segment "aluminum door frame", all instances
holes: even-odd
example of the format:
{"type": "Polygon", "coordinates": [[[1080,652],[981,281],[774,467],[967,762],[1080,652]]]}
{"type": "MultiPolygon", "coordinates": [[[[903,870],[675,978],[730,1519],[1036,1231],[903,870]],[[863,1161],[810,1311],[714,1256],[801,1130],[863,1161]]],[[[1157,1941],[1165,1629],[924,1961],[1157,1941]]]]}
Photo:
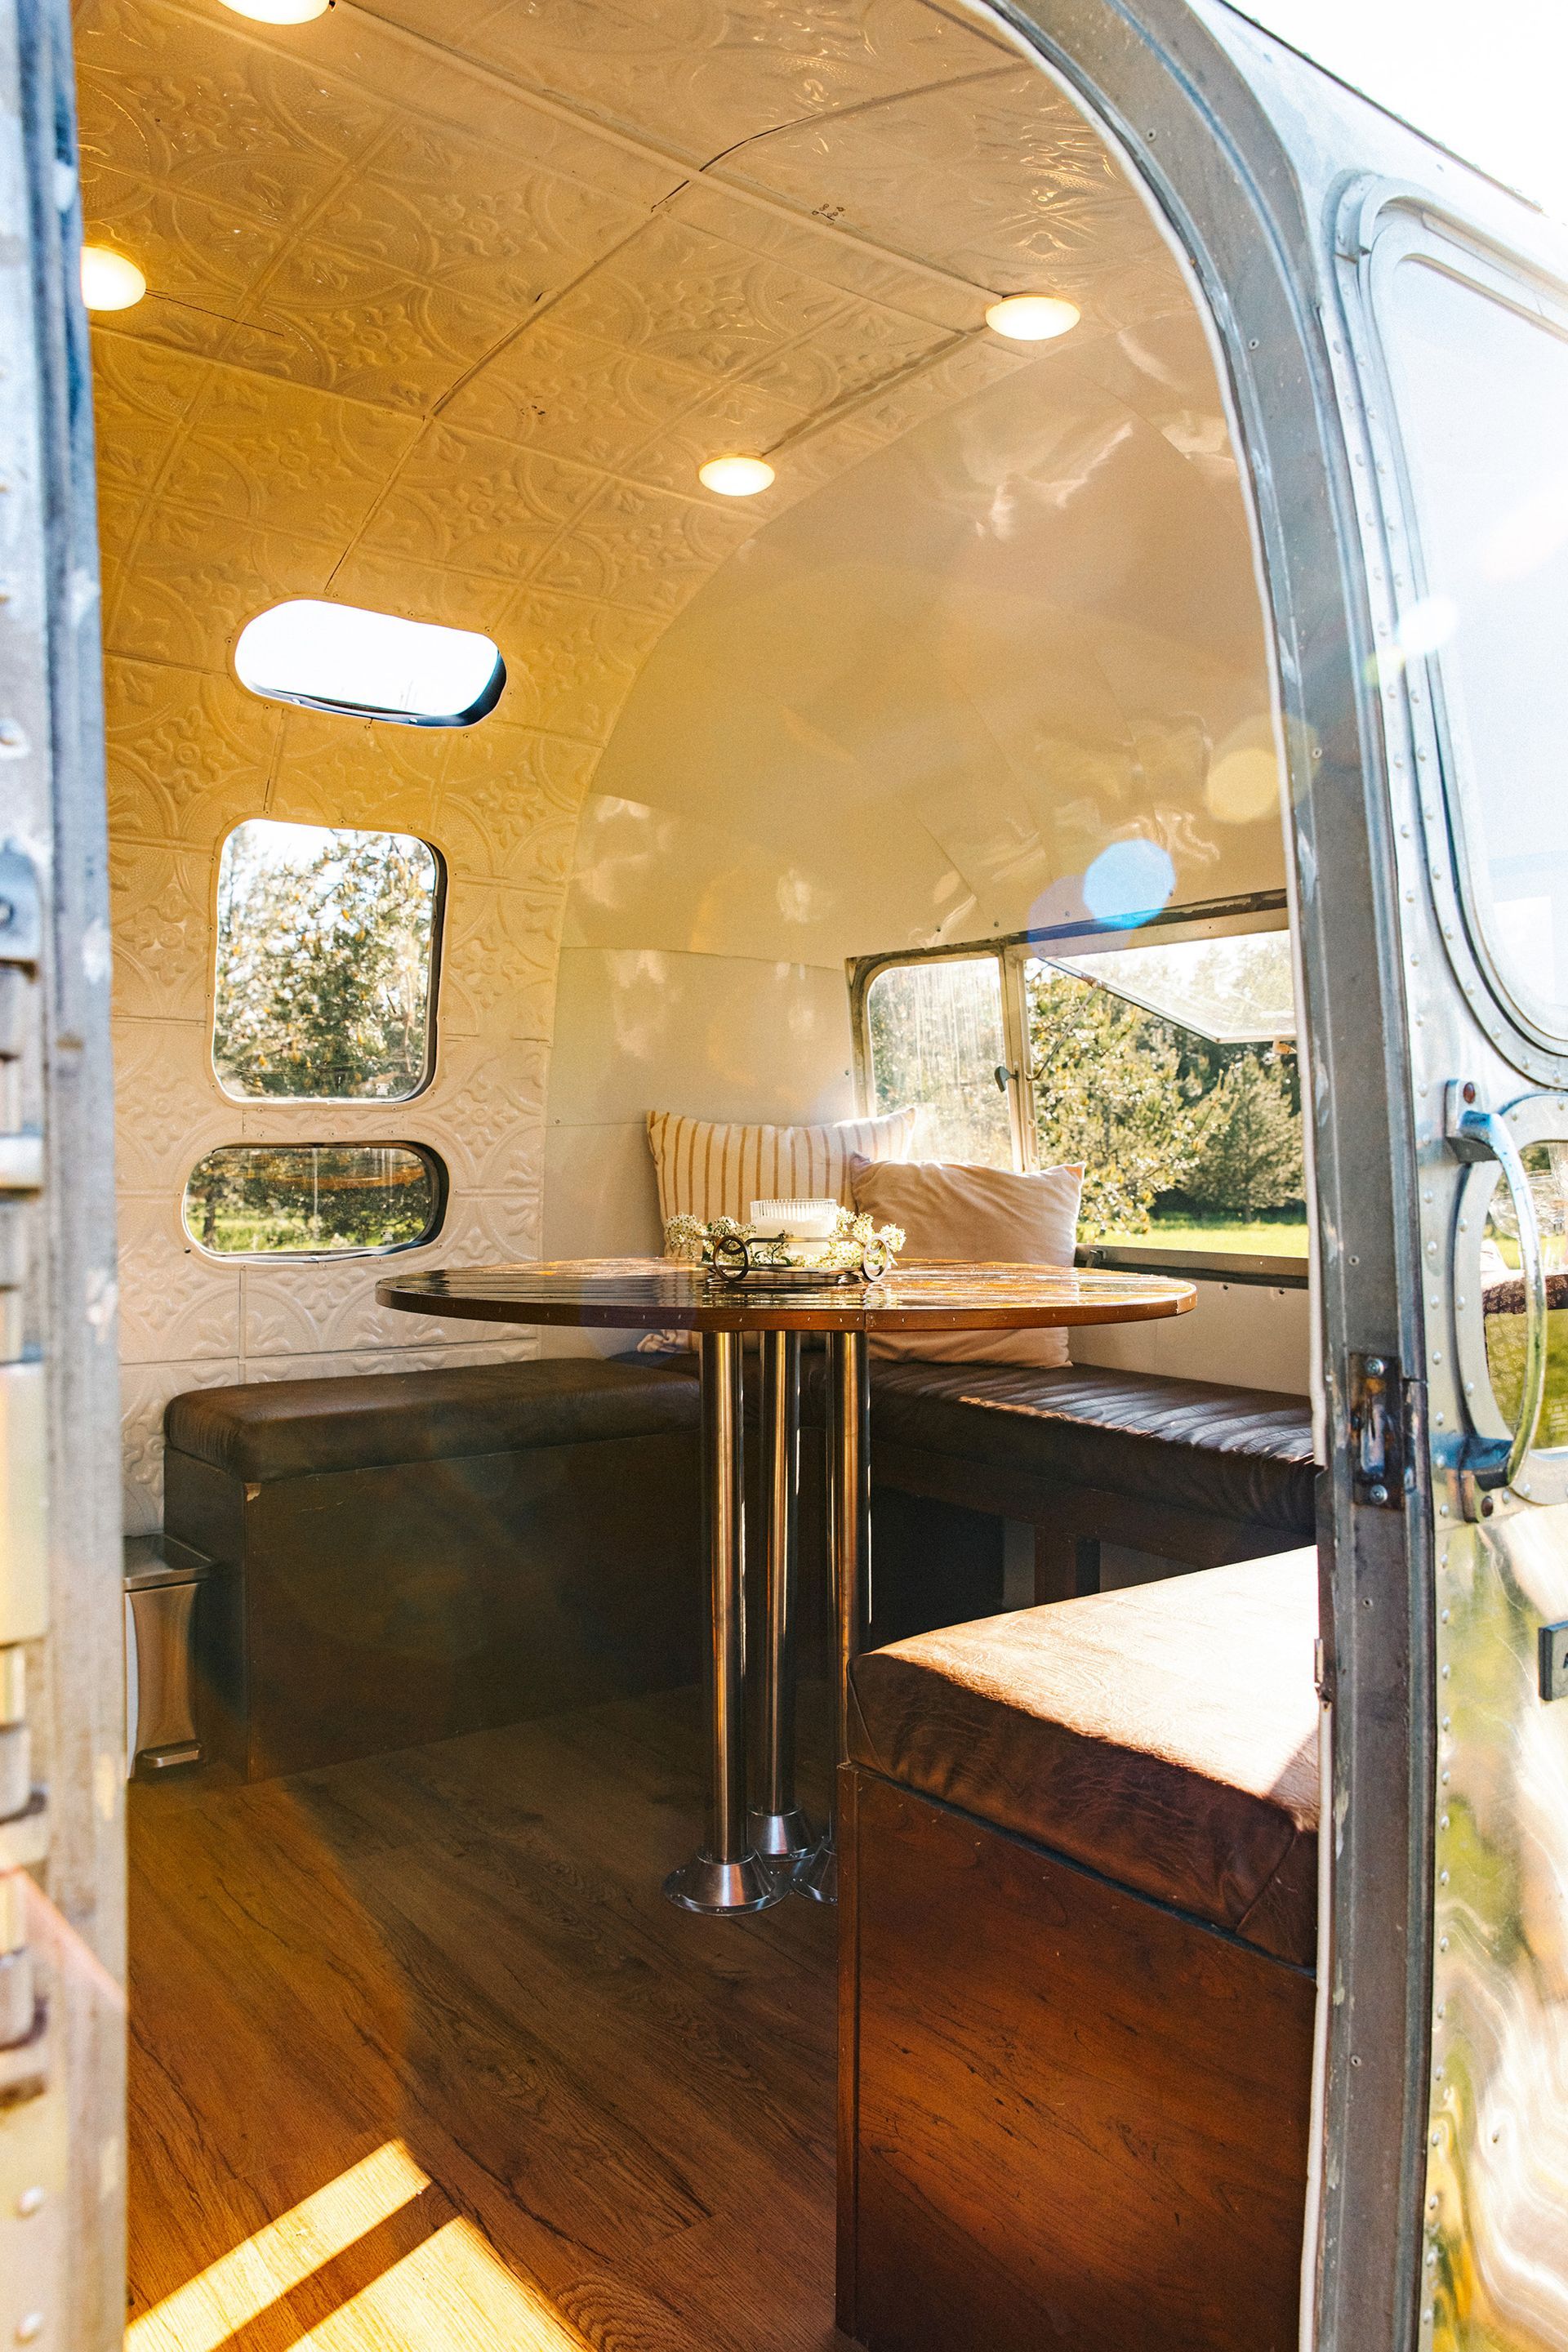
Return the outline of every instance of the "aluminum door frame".
{"type": "Polygon", "coordinates": [[[0,970],[23,1049],[3,1087],[9,1117],[0,1197],[0,1281],[16,1284],[0,1309],[0,1643],[16,1642],[15,1571],[26,1544],[16,1505],[23,1483],[30,1492],[44,1567],[37,1622],[47,1631],[26,1640],[26,1729],[32,1742],[32,1849],[16,1846],[23,1822],[0,1822],[0,1857],[24,1919],[38,1998],[31,2048],[0,2050],[0,2328],[47,2352],[111,2352],[124,2331],[124,1770],[119,1383],[109,1002],[110,964],[97,538],[87,325],[75,283],[80,231],[69,21],[66,0],[0,0],[0,846],[9,844],[0,970]],[[5,945],[37,893],[37,950],[20,961],[5,945]],[[12,1412],[13,1395],[29,1387],[44,1396],[38,1420],[12,1412]],[[41,1135],[41,1168],[17,1164],[16,1138],[41,1135]]]}
{"type": "Polygon", "coordinates": [[[1333,2352],[1411,2352],[1422,2335],[1433,1951],[1435,1715],[1434,1501],[1424,1434],[1426,1380],[1418,1148],[1431,1112],[1412,1069],[1410,998],[1426,977],[1399,922],[1409,877],[1413,677],[1384,685],[1376,667],[1397,620],[1375,440],[1381,395],[1336,282],[1343,189],[1360,176],[1394,178],[1433,199],[1458,199],[1500,246],[1533,249],[1543,236],[1533,210],[1215,0],[994,0],[994,12],[1043,56],[1139,173],[1194,274],[1219,348],[1250,495],[1262,592],[1270,622],[1289,802],[1289,834],[1310,1096],[1321,1381],[1328,1465],[1319,1488],[1324,1601],[1322,1683],[1331,1730],[1320,2016],[1321,2101],[1304,2280],[1304,2340],[1333,2352]],[[1394,1402],[1393,1486],[1352,1472],[1352,1436],[1371,1363],[1394,1402]]]}

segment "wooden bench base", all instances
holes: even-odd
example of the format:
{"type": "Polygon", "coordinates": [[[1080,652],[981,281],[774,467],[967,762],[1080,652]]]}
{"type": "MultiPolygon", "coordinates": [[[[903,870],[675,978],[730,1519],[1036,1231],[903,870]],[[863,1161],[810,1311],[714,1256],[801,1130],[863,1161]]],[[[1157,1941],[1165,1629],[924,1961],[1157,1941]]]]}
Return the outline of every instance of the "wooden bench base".
{"type": "Polygon", "coordinates": [[[840,1771],[840,1970],[839,2327],[874,2352],[1294,2352],[1305,2194],[1315,1989],[1310,1974],[853,1764],[840,1771]]]}
{"type": "MultiPolygon", "coordinates": [[[[1100,1546],[1109,1542],[1160,1556],[1198,1570],[1278,1553],[1291,1543],[1310,1540],[1310,1532],[1206,1515],[1189,1508],[1042,1475],[1023,1466],[986,1464],[983,1475],[986,1507],[999,1517],[1034,1525],[1035,1533],[1035,1599],[1038,1604],[1077,1597],[1100,1590],[1100,1546]]],[[[977,1486],[976,1467],[965,1459],[873,1440],[872,1482],[913,1496],[973,1508],[977,1486]]]]}

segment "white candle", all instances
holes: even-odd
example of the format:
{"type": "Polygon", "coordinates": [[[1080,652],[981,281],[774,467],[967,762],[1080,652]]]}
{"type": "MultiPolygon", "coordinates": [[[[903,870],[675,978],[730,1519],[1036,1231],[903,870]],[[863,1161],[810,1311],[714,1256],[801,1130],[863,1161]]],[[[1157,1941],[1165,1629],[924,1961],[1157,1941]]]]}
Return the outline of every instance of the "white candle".
{"type": "Polygon", "coordinates": [[[751,1202],[749,1221],[759,1238],[779,1239],[786,1236],[802,1240],[825,1241],[832,1237],[839,1212],[837,1202],[822,1199],[773,1199],[751,1202]]]}

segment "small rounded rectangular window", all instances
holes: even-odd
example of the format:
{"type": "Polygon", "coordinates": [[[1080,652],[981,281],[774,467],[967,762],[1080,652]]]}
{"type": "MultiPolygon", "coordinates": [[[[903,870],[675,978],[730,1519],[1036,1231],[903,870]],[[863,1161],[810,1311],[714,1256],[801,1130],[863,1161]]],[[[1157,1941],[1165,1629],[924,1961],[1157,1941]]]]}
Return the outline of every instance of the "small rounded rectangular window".
{"type": "Polygon", "coordinates": [[[186,1182],[183,1211],[186,1232],[200,1247],[217,1255],[310,1257],[380,1254],[415,1247],[434,1238],[443,1219],[447,1188],[445,1168],[434,1152],[418,1144],[229,1145],[210,1151],[195,1166],[186,1182]]]}
{"type": "Polygon", "coordinates": [[[475,724],[494,709],[505,683],[505,666],[500,649],[486,635],[312,599],[294,599],[273,607],[253,618],[241,632],[235,649],[235,669],[241,683],[257,696],[334,713],[407,726],[456,728],[475,724]]]}
{"type": "Polygon", "coordinates": [[[401,1100],[416,1095],[428,1080],[434,1039],[433,998],[442,871],[437,853],[417,836],[254,820],[237,825],[224,844],[218,877],[214,1064],[220,1087],[236,1099],[401,1100]]]}

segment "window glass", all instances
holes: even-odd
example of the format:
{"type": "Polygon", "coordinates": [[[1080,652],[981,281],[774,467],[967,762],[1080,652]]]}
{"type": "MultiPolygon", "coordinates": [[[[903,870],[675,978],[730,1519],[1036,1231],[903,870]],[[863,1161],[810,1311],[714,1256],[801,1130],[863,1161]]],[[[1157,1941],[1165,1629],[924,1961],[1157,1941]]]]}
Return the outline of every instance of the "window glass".
{"type": "Polygon", "coordinates": [[[504,663],[494,641],[479,633],[417,622],[349,605],[298,598],[257,615],[242,631],[235,650],[235,667],[241,683],[258,697],[387,722],[426,727],[473,725],[494,708],[505,681],[504,663]]]}
{"type": "Polygon", "coordinates": [[[1005,1062],[999,961],[991,956],[925,961],[885,969],[871,982],[866,999],[876,1108],[881,1113],[913,1106],[921,1112],[913,1156],[1005,1167],[1015,1164],[1006,1095],[996,1085],[995,1069],[1005,1062]]]}
{"type": "Polygon", "coordinates": [[[429,1151],[406,1144],[225,1145],[203,1157],[188,1178],[184,1202],[184,1224],[194,1242],[216,1254],[305,1255],[390,1251],[432,1238],[441,1219],[445,1186],[439,1164],[429,1151]]]}
{"type": "Polygon", "coordinates": [[[434,850],[415,836],[258,821],[238,825],[225,843],[219,875],[214,1060],[220,1085],[232,1097],[395,1100],[412,1096],[426,1082],[432,1038],[431,995],[439,865],[434,850]]]}
{"type": "Polygon", "coordinates": [[[1157,1014],[1163,1015],[1219,1043],[1268,1042],[1294,1036],[1296,1025],[1290,942],[1288,930],[1191,941],[1053,960],[1057,969],[1091,980],[1157,1014]]]}
{"type": "Polygon", "coordinates": [[[1563,747],[1568,737],[1568,663],[1563,659],[1563,614],[1568,608],[1568,341],[1424,258],[1404,257],[1390,278],[1382,320],[1395,376],[1426,569],[1425,595],[1405,617],[1394,657],[1435,655],[1440,671],[1467,858],[1469,906],[1499,973],[1526,1015],[1549,1034],[1568,1034],[1568,793],[1563,792],[1563,747]]]}
{"type": "MultiPolygon", "coordinates": [[[[1299,1068],[1289,1037],[1228,1043],[1154,1013],[1079,972],[1036,961],[1026,968],[1037,1157],[1041,1167],[1081,1160],[1086,1168],[1080,1228],[1082,1238],[1305,1255],[1308,1248],[1299,1068]]],[[[1111,970],[1134,961],[1139,951],[1075,961],[1111,970]]]]}
{"type": "MultiPolygon", "coordinates": [[[[1548,1360],[1546,1391],[1536,1443],[1542,1447],[1568,1446],[1568,1142],[1552,1141],[1527,1147],[1522,1155],[1533,1201],[1548,1286],[1548,1360]]],[[[1526,1318],[1517,1219],[1509,1189],[1500,1180],[1491,1196],[1480,1260],[1487,1365],[1498,1407],[1510,1428],[1516,1426],[1522,1403],[1526,1318]]]]}

